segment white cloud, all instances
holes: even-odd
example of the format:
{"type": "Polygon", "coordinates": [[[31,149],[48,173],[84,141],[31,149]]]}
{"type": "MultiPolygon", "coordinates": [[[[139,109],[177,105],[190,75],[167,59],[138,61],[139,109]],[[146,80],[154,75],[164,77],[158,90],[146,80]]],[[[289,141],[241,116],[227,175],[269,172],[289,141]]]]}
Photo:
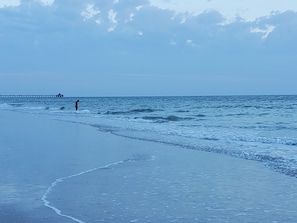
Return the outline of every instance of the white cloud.
{"type": "Polygon", "coordinates": [[[95,21],[99,26],[102,22],[102,21],[99,17],[99,19],[96,19],[95,21]]]}
{"type": "Polygon", "coordinates": [[[201,1],[195,0],[165,0],[149,0],[151,5],[163,9],[167,9],[172,10],[178,13],[189,13],[193,15],[196,15],[211,11],[217,11],[223,15],[226,20],[225,23],[230,23],[236,20],[237,17],[241,17],[243,19],[248,22],[252,22],[261,17],[269,16],[273,13],[278,12],[280,13],[288,10],[297,11],[297,2],[293,0],[254,0],[205,0],[201,1]]]}
{"type": "MultiPolygon", "coordinates": [[[[17,7],[21,5],[22,4],[21,0],[0,0],[0,8],[11,7],[17,7]]],[[[43,6],[50,6],[54,4],[55,0],[34,0],[34,1],[43,6]]]]}
{"type": "Polygon", "coordinates": [[[131,20],[129,21],[133,21],[133,17],[135,16],[135,13],[130,13],[129,19],[131,20]]]}
{"type": "Polygon", "coordinates": [[[186,39],[186,42],[188,45],[193,47],[194,46],[196,45],[194,44],[193,40],[188,39],[187,41],[186,39]]]}
{"type": "Polygon", "coordinates": [[[193,40],[189,39],[187,40],[186,41],[186,42],[189,46],[196,47],[198,46],[193,40]]]}
{"type": "Polygon", "coordinates": [[[21,5],[21,0],[0,0],[0,8],[11,7],[16,7],[21,5]]]}
{"type": "Polygon", "coordinates": [[[136,7],[137,12],[138,11],[144,6],[140,5],[136,7]]]}
{"type": "Polygon", "coordinates": [[[114,4],[116,4],[120,1],[118,0],[114,0],[113,3],[114,4]]]}
{"type": "Polygon", "coordinates": [[[118,13],[113,10],[109,10],[108,13],[108,18],[111,24],[112,25],[108,28],[108,32],[112,32],[116,27],[118,22],[117,22],[116,18],[117,14],[118,13]]]}
{"type": "Polygon", "coordinates": [[[269,35],[276,27],[277,26],[270,25],[266,25],[265,29],[258,28],[254,28],[249,31],[252,33],[261,33],[263,34],[262,39],[265,40],[269,35]]]}
{"type": "Polygon", "coordinates": [[[187,17],[185,16],[183,16],[180,23],[181,24],[185,23],[187,21],[187,17]]]}
{"type": "MultiPolygon", "coordinates": [[[[81,13],[81,15],[84,19],[85,20],[91,19],[92,18],[101,12],[99,11],[101,10],[97,10],[94,8],[94,4],[88,4],[85,9],[85,11],[84,9],[81,13]]],[[[97,18],[96,23],[98,23],[97,20],[98,20],[97,18]]]]}
{"type": "Polygon", "coordinates": [[[50,6],[54,4],[55,0],[34,0],[43,6],[50,6]]]}
{"type": "Polygon", "coordinates": [[[109,10],[108,15],[108,17],[111,23],[115,23],[116,25],[117,22],[116,17],[117,13],[115,11],[111,10],[109,10]]]}

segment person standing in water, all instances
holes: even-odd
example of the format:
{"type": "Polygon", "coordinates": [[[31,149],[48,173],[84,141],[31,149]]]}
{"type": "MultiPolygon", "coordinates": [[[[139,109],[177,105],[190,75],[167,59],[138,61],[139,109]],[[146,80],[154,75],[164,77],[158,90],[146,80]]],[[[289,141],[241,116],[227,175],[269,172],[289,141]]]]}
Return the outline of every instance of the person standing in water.
{"type": "Polygon", "coordinates": [[[76,112],[78,110],[78,106],[79,100],[76,100],[75,104],[76,112]]]}

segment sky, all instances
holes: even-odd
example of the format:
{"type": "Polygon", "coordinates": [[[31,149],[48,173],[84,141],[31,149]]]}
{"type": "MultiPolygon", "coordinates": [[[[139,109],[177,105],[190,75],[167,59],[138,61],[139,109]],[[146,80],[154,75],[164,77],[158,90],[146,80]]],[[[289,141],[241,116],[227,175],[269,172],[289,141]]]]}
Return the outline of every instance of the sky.
{"type": "Polygon", "coordinates": [[[0,94],[54,94],[61,93],[67,96],[151,96],[220,95],[297,94],[297,2],[293,0],[171,0],[27,0],[0,0],[0,94]]]}

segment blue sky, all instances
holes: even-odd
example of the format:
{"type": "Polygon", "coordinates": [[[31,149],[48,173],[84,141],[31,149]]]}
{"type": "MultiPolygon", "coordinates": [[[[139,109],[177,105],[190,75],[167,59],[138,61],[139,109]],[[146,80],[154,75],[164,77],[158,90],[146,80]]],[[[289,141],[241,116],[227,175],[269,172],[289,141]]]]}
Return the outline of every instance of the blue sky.
{"type": "Polygon", "coordinates": [[[254,94],[297,94],[297,2],[290,0],[204,0],[102,0],[98,1],[76,0],[0,0],[0,94],[55,94],[60,92],[67,96],[139,96],[162,95],[231,95],[254,94]]]}

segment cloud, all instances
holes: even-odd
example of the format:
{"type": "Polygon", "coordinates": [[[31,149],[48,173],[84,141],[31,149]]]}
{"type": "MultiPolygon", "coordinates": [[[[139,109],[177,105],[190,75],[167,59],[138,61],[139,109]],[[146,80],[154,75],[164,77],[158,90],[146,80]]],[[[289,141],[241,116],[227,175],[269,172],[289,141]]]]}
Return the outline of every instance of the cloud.
{"type": "Polygon", "coordinates": [[[41,5],[44,6],[50,6],[54,4],[55,0],[34,0],[37,2],[41,5]]]}
{"type": "MultiPolygon", "coordinates": [[[[20,0],[0,0],[0,8],[11,7],[18,7],[22,5],[24,3],[20,0]]],[[[34,0],[34,1],[43,6],[50,6],[54,4],[55,0],[34,0]]]]}
{"type": "MultiPolygon", "coordinates": [[[[249,22],[239,19],[229,24],[220,25],[225,19],[222,14],[217,11],[205,11],[196,15],[188,13],[180,14],[170,10],[165,10],[149,5],[144,1],[125,0],[113,1],[108,0],[96,1],[91,4],[86,4],[80,0],[74,0],[52,1],[55,7],[40,7],[41,2],[48,5],[51,1],[31,0],[31,4],[24,4],[29,1],[22,0],[22,6],[17,10],[1,9],[0,18],[3,23],[0,29],[0,59],[3,71],[24,70],[57,70],[62,73],[78,73],[88,69],[103,73],[116,73],[120,71],[136,73],[150,72],[155,73],[173,73],[210,74],[250,72],[258,74],[267,68],[272,63],[267,61],[272,57],[275,70],[279,53],[296,55],[296,43],[297,33],[295,28],[297,24],[297,13],[291,12],[272,14],[268,17],[262,17],[253,22],[249,22]],[[114,60],[112,66],[108,61],[114,60]],[[266,52],[276,52],[273,55],[266,52]],[[210,62],[216,63],[214,67],[210,62]],[[144,4],[140,8],[140,3],[144,4]]],[[[286,60],[291,61],[289,57],[281,57],[279,64],[286,60]]],[[[283,67],[290,67],[291,62],[286,66],[279,66],[278,71],[283,67]]]]}
{"type": "Polygon", "coordinates": [[[245,22],[251,22],[255,21],[260,18],[270,16],[274,13],[282,13],[289,10],[297,11],[297,5],[295,1],[289,0],[263,0],[259,1],[253,0],[242,0],[238,1],[230,0],[214,0],[216,1],[206,0],[202,1],[192,0],[183,1],[177,0],[149,0],[151,6],[157,7],[161,9],[168,9],[176,12],[177,13],[186,13],[190,14],[194,16],[210,11],[216,11],[223,15],[225,19],[225,24],[229,24],[237,21],[240,16],[245,22]]]}
{"type": "MultiPolygon", "coordinates": [[[[122,26],[124,26],[134,20],[134,17],[137,13],[142,7],[141,3],[142,4],[147,4],[147,0],[140,0],[136,2],[133,0],[128,0],[124,1],[116,0],[111,1],[109,0],[104,0],[96,2],[86,5],[84,9],[81,13],[81,15],[84,21],[88,20],[93,21],[101,26],[102,30],[106,30],[109,32],[113,32],[117,27],[121,27],[124,30],[129,30],[122,26]],[[100,17],[99,15],[100,12],[100,17]]],[[[137,32],[135,29],[135,33],[137,32]]]]}
{"type": "Polygon", "coordinates": [[[186,39],[186,44],[190,46],[195,47],[196,46],[193,40],[189,39],[187,41],[186,39]]]}
{"type": "Polygon", "coordinates": [[[276,26],[270,25],[266,25],[265,28],[261,28],[263,29],[256,27],[258,28],[253,28],[250,30],[252,34],[253,33],[259,33],[263,34],[262,38],[263,40],[266,39],[267,39],[267,38],[272,31],[276,28],[276,26]]]}
{"type": "Polygon", "coordinates": [[[21,0],[0,0],[0,8],[11,7],[16,7],[21,5],[21,0]]]}
{"type": "Polygon", "coordinates": [[[85,9],[81,12],[81,16],[82,16],[84,20],[88,20],[93,18],[100,13],[100,10],[95,9],[94,4],[88,4],[85,9]]]}
{"type": "Polygon", "coordinates": [[[135,13],[130,13],[129,20],[132,21],[133,21],[133,17],[135,16],[135,13]]]}
{"type": "Polygon", "coordinates": [[[108,13],[108,18],[111,24],[112,25],[108,28],[108,32],[112,32],[116,27],[118,22],[116,18],[117,14],[118,13],[113,10],[109,10],[108,13]]]}

